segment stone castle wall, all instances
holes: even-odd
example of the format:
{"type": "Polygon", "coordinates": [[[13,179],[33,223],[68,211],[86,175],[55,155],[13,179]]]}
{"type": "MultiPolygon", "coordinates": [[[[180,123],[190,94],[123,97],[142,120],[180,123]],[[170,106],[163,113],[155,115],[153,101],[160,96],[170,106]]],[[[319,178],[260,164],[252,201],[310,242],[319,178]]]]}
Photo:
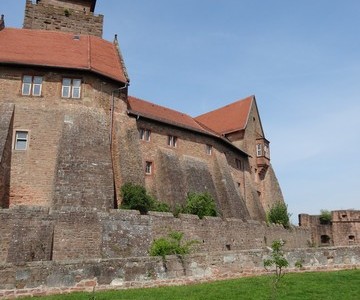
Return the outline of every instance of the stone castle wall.
{"type": "Polygon", "coordinates": [[[273,240],[280,238],[287,241],[286,248],[299,248],[307,246],[310,235],[310,231],[299,228],[287,230],[279,226],[268,226],[264,223],[253,221],[244,222],[238,219],[226,219],[207,217],[202,220],[193,215],[180,215],[179,219],[168,213],[159,213],[153,212],[148,215],[140,215],[138,211],[111,210],[107,213],[85,208],[64,208],[60,210],[50,210],[46,208],[36,207],[21,207],[0,210],[1,235],[0,246],[0,263],[21,263],[35,261],[64,261],[90,259],[136,257],[147,256],[148,250],[153,240],[162,236],[166,236],[171,230],[185,233],[185,239],[199,241],[197,252],[208,252],[234,250],[259,249],[270,245],[273,240]]]}
{"type": "Polygon", "coordinates": [[[25,29],[56,30],[66,32],[72,32],[75,34],[88,34],[102,37],[103,29],[103,15],[95,15],[85,7],[85,13],[81,8],[81,3],[78,5],[67,3],[67,8],[56,5],[59,3],[48,1],[41,1],[36,4],[29,0],[26,1],[25,15],[23,27],[25,29]]]}
{"type": "Polygon", "coordinates": [[[331,212],[332,217],[330,222],[327,224],[322,224],[320,221],[320,215],[299,214],[299,225],[304,228],[308,228],[311,232],[311,240],[313,245],[318,246],[334,245],[337,246],[345,246],[360,245],[360,210],[340,210],[331,212]]]}
{"type": "MultiPolygon", "coordinates": [[[[38,296],[83,291],[92,292],[94,288],[96,291],[132,288],[138,288],[190,284],[222,279],[235,278],[245,276],[266,274],[263,265],[263,260],[268,258],[269,252],[263,249],[251,250],[203,253],[186,256],[182,261],[177,256],[166,256],[166,269],[161,258],[151,257],[136,257],[120,259],[111,259],[64,262],[35,262],[18,265],[0,264],[0,298],[5,299],[11,299],[21,296],[38,296]]],[[[296,249],[285,251],[285,256],[290,265],[286,272],[331,271],[345,269],[354,269],[360,267],[360,247],[331,247],[320,249],[316,248],[296,249]],[[302,265],[299,271],[295,266],[299,261],[302,265]]]]}

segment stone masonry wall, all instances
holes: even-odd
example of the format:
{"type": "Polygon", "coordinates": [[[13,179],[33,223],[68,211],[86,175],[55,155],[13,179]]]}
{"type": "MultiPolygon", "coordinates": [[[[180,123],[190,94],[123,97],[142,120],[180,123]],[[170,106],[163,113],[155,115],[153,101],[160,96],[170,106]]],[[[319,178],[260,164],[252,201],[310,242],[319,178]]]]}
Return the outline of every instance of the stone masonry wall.
{"type": "Polygon", "coordinates": [[[10,104],[0,104],[0,116],[1,114],[0,123],[0,208],[5,208],[9,207],[10,176],[11,149],[12,141],[12,131],[13,121],[14,105],[10,104]]]}
{"type": "MultiPolygon", "coordinates": [[[[188,255],[182,262],[177,256],[167,256],[166,261],[166,269],[161,258],[147,257],[141,257],[120,259],[90,260],[57,263],[49,262],[29,263],[21,265],[4,264],[0,265],[0,298],[5,299],[11,299],[21,296],[37,296],[83,291],[91,292],[94,288],[96,291],[132,288],[138,288],[197,283],[219,279],[240,277],[252,275],[266,274],[263,265],[263,260],[268,258],[269,251],[259,249],[255,250],[216,252],[188,255]]],[[[287,272],[325,271],[360,268],[360,247],[319,248],[295,249],[285,252],[285,256],[290,264],[287,272]],[[296,262],[301,262],[302,266],[300,270],[294,267],[296,262]]]]}
{"type": "Polygon", "coordinates": [[[226,219],[206,217],[202,220],[193,215],[180,215],[179,219],[168,213],[158,213],[152,212],[148,215],[140,215],[139,211],[111,210],[107,213],[88,208],[62,207],[62,210],[50,210],[38,207],[30,208],[20,206],[13,209],[0,210],[1,227],[0,252],[0,263],[10,262],[15,263],[21,263],[25,261],[44,260],[64,261],[80,259],[97,258],[117,258],[146,256],[152,241],[158,237],[165,236],[172,231],[179,231],[184,233],[186,239],[199,241],[197,252],[256,249],[271,245],[272,240],[281,238],[287,241],[286,246],[290,248],[306,247],[311,234],[307,229],[295,228],[289,231],[279,226],[268,226],[264,223],[253,221],[244,222],[238,219],[226,219]]]}
{"type": "Polygon", "coordinates": [[[102,37],[103,29],[103,16],[99,15],[97,16],[87,10],[84,13],[83,9],[79,11],[79,6],[73,6],[69,5],[65,8],[41,2],[33,4],[31,0],[26,1],[25,15],[23,27],[25,29],[55,30],[66,32],[72,32],[76,34],[88,34],[102,37]]]}

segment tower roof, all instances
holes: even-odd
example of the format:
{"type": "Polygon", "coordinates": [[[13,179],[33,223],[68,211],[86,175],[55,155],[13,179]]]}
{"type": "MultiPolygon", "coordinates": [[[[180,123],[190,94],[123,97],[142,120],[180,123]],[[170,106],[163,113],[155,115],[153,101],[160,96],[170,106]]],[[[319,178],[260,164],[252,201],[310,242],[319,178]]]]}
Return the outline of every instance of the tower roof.
{"type": "Polygon", "coordinates": [[[98,37],[89,35],[75,35],[72,33],[67,33],[50,31],[4,28],[0,33],[0,64],[10,64],[53,67],[90,71],[120,82],[124,83],[128,81],[125,71],[125,67],[122,62],[120,55],[115,44],[104,40],[98,37]]]}

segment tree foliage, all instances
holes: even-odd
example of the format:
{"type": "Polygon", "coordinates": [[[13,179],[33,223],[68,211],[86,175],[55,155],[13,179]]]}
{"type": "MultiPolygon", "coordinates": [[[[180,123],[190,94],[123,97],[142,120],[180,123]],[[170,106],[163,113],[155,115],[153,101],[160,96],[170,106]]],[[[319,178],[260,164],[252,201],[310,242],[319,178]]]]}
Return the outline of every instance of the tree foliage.
{"type": "Polygon", "coordinates": [[[121,188],[122,201],[121,208],[126,209],[132,209],[139,210],[141,214],[146,214],[150,211],[156,211],[169,212],[170,210],[169,206],[165,203],[158,201],[146,193],[146,189],[142,186],[131,183],[125,183],[121,188]]]}
{"type": "Polygon", "coordinates": [[[269,259],[265,259],[263,263],[266,270],[271,267],[275,265],[275,275],[273,278],[273,290],[272,299],[276,299],[281,278],[285,275],[284,270],[284,268],[288,267],[289,263],[285,257],[282,248],[284,246],[285,242],[282,240],[276,240],[272,242],[271,249],[271,254],[269,259]]]}
{"type": "Polygon", "coordinates": [[[290,227],[290,218],[291,214],[288,213],[287,206],[285,203],[278,201],[280,202],[275,203],[270,209],[267,214],[267,221],[268,223],[279,224],[283,225],[286,229],[290,227]]]}

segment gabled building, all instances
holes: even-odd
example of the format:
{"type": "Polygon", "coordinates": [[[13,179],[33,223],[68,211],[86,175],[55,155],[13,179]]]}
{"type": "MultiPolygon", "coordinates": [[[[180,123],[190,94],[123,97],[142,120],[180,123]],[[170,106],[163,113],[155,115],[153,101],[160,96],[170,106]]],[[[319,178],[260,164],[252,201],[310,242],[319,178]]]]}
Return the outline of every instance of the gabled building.
{"type": "Polygon", "coordinates": [[[88,207],[103,210],[119,207],[121,203],[120,188],[126,181],[144,185],[152,195],[174,207],[184,202],[188,192],[208,192],[215,198],[220,214],[226,218],[265,220],[265,213],[272,204],[284,200],[270,161],[269,141],[265,137],[255,97],[251,96],[195,118],[185,114],[128,95],[129,79],[117,40],[110,42],[101,39],[103,17],[94,15],[96,1],[76,0],[27,0],[23,30],[0,26],[0,202],[2,208],[24,205],[37,205],[59,210],[63,207],[88,207]]]}

